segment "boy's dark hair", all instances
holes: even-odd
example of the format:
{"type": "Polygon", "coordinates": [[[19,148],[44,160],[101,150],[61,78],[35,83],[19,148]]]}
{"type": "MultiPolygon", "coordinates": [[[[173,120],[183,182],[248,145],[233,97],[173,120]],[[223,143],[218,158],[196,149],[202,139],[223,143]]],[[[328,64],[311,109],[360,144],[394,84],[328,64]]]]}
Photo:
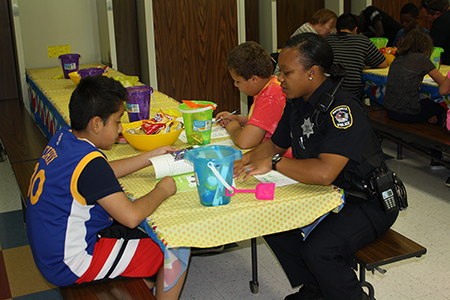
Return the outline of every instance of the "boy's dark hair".
{"type": "Polygon", "coordinates": [[[227,56],[226,66],[229,71],[233,70],[237,75],[242,77],[246,80],[250,79],[253,75],[263,78],[269,78],[272,76],[274,69],[272,59],[269,53],[256,42],[250,41],[241,44],[235,47],[227,56]]]}
{"type": "Polygon", "coordinates": [[[412,3],[406,3],[402,8],[400,12],[400,14],[408,14],[415,18],[419,16],[419,11],[416,5],[412,3]]]}
{"type": "Polygon", "coordinates": [[[419,28],[414,28],[407,34],[402,44],[395,54],[396,57],[409,53],[423,53],[430,57],[434,49],[433,41],[432,40],[428,33],[423,30],[419,28]]]}
{"type": "Polygon", "coordinates": [[[338,32],[342,30],[348,30],[353,31],[358,25],[358,20],[356,15],[349,13],[345,13],[338,17],[336,25],[336,28],[338,32]]]}
{"type": "Polygon", "coordinates": [[[128,92],[127,91],[120,82],[105,76],[100,75],[98,76],[89,76],[81,79],[78,85],[72,94],[70,99],[69,108],[70,120],[72,129],[79,131],[85,130],[90,120],[97,116],[103,120],[104,124],[112,114],[118,112],[121,106],[128,96],[128,92]]]}

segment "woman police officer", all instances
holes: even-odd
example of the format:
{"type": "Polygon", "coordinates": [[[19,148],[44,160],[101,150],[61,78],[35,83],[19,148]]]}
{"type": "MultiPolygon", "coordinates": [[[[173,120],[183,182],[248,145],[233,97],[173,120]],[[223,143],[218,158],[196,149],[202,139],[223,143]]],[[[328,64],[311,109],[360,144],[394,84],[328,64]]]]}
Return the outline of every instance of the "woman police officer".
{"type": "MultiPolygon", "coordinates": [[[[243,180],[252,175],[263,174],[274,168],[287,176],[303,183],[325,185],[333,184],[347,190],[361,190],[363,184],[383,162],[383,153],[369,122],[366,112],[361,103],[348,92],[332,81],[342,79],[345,72],[333,63],[333,51],[323,38],[315,34],[303,33],[292,37],[286,42],[279,56],[279,64],[281,71],[279,78],[282,87],[287,96],[287,103],[282,117],[272,138],[243,155],[243,159],[235,162],[234,173],[236,178],[243,176],[243,180]],[[294,159],[279,157],[290,147],[292,147],[294,159]]],[[[297,293],[288,296],[284,299],[322,299],[345,300],[368,299],[363,291],[355,273],[347,261],[348,256],[386,232],[396,219],[398,210],[388,214],[382,209],[381,203],[376,196],[367,193],[364,200],[358,201],[346,196],[346,202],[340,213],[329,213],[307,237],[303,238],[301,229],[266,236],[265,239],[280,262],[293,287],[303,285],[297,293]]]]}

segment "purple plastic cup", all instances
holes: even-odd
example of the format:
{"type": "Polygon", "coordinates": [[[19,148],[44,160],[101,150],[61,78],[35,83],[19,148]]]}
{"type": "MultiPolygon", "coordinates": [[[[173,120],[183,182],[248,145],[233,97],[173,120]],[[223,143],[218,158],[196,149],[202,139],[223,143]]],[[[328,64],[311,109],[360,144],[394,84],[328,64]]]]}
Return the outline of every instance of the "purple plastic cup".
{"type": "Polygon", "coordinates": [[[82,55],[70,53],[72,54],[65,54],[61,55],[58,57],[61,63],[65,79],[70,79],[69,75],[68,74],[72,72],[78,71],[79,67],[79,60],[81,56],[82,55]]]}
{"type": "Polygon", "coordinates": [[[80,78],[84,78],[88,76],[94,76],[101,75],[105,73],[105,70],[102,68],[98,68],[99,67],[95,68],[87,68],[78,70],[78,75],[79,73],[80,78]]]}
{"type": "Polygon", "coordinates": [[[128,95],[128,99],[126,102],[126,106],[129,119],[130,122],[134,122],[136,121],[149,119],[150,115],[150,111],[151,97],[153,93],[153,88],[149,86],[143,85],[141,86],[127,87],[128,95]]]}

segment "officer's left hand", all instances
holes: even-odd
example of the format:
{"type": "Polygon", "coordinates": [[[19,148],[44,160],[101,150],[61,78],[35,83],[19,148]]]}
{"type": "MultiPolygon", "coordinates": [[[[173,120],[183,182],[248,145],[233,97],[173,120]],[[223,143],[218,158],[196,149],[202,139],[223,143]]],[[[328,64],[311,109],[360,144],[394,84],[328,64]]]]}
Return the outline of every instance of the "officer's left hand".
{"type": "Polygon", "coordinates": [[[235,169],[234,176],[236,179],[241,177],[242,176],[243,176],[242,181],[246,180],[249,177],[253,175],[257,175],[264,174],[272,170],[272,158],[270,157],[266,157],[268,158],[261,159],[249,164],[243,166],[239,169],[235,169]]]}

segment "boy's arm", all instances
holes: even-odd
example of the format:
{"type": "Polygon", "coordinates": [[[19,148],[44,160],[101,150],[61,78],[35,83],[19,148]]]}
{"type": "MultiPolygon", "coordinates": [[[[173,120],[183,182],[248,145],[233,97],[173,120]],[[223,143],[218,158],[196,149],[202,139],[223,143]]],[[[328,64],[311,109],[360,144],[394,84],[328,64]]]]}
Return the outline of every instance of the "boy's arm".
{"type": "Polygon", "coordinates": [[[132,157],[115,161],[108,162],[113,170],[117,178],[125,176],[143,168],[151,165],[149,158],[165,154],[174,152],[180,149],[171,146],[162,146],[151,151],[132,157]]]}
{"type": "Polygon", "coordinates": [[[147,217],[153,213],[162,202],[176,192],[176,186],[172,177],[165,177],[159,182],[151,192],[134,201],[130,201],[126,195],[122,192],[118,192],[107,196],[97,201],[97,203],[101,205],[110,216],[121,224],[130,228],[135,228],[147,217]]]}
{"type": "Polygon", "coordinates": [[[235,145],[242,149],[248,149],[253,148],[260,144],[266,134],[265,130],[259,127],[252,125],[247,125],[242,128],[240,124],[236,121],[228,123],[226,129],[235,145]]]}

